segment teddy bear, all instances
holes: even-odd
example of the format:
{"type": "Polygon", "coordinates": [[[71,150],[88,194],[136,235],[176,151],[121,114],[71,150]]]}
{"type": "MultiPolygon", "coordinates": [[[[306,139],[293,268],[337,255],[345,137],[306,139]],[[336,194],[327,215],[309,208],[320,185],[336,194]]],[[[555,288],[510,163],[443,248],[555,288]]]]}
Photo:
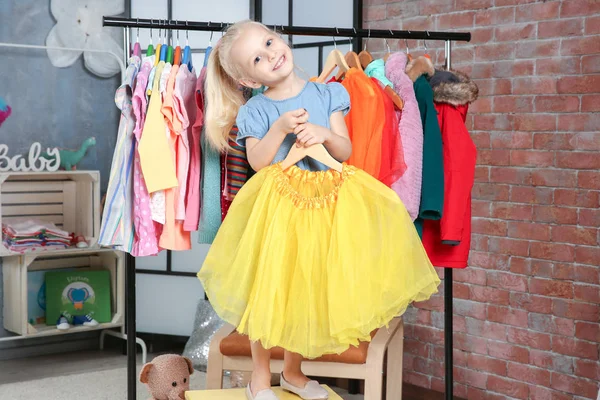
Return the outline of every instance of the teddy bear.
{"type": "Polygon", "coordinates": [[[175,354],[164,354],[156,357],[150,362],[143,365],[140,375],[140,382],[146,384],[151,395],[151,400],[185,400],[185,392],[189,390],[189,382],[190,376],[194,371],[192,363],[189,358],[175,354]]]}

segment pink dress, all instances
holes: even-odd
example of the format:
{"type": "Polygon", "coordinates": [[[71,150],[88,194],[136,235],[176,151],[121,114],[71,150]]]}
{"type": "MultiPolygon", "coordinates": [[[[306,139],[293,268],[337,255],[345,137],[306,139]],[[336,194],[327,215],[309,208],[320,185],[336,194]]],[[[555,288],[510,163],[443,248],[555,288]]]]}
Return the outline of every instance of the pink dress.
{"type": "Polygon", "coordinates": [[[137,82],[132,100],[133,109],[136,121],[134,129],[135,142],[134,169],[133,175],[134,183],[133,187],[134,191],[134,225],[135,233],[133,246],[131,252],[132,256],[148,256],[158,254],[160,250],[158,246],[157,233],[157,227],[151,216],[150,203],[150,196],[147,190],[146,184],[142,173],[138,148],[138,144],[141,138],[144,124],[147,107],[146,90],[146,85],[154,63],[154,56],[144,59],[141,69],[137,76],[137,82]]]}

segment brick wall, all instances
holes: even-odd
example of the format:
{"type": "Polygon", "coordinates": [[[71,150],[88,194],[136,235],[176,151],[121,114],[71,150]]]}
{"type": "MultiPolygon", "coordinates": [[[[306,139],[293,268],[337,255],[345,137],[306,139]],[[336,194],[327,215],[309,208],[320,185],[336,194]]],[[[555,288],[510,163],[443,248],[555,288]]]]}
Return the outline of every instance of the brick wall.
{"type": "MultiPolygon", "coordinates": [[[[473,191],[473,235],[469,268],[455,273],[454,295],[455,394],[468,399],[596,399],[600,377],[599,351],[600,335],[600,209],[600,0],[537,1],[523,0],[365,0],[365,27],[399,29],[472,31],[473,42],[454,46],[453,67],[469,73],[479,86],[480,98],[472,106],[467,123],[478,150],[476,181],[473,191]]],[[[407,312],[404,381],[443,392],[443,301],[441,295],[407,312]]],[[[429,52],[440,66],[443,61],[443,42],[428,42],[429,52]]],[[[408,41],[411,54],[422,54],[423,41],[408,41]]],[[[372,39],[367,46],[374,51],[383,51],[384,41],[372,39]]],[[[388,41],[393,50],[406,50],[404,41],[388,41]]]]}

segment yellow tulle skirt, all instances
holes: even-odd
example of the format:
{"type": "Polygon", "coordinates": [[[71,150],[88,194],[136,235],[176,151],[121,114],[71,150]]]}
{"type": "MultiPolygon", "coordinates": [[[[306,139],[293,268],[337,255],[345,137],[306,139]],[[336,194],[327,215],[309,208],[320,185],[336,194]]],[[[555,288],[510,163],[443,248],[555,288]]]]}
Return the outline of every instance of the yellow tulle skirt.
{"type": "Polygon", "coordinates": [[[365,172],[345,164],[341,173],[333,170],[317,172],[304,171],[294,166],[284,171],[278,163],[261,170],[243,186],[233,202],[198,275],[217,314],[252,340],[259,340],[265,348],[278,346],[310,358],[333,353],[340,353],[361,341],[368,341],[373,330],[386,325],[393,317],[403,314],[410,302],[426,300],[436,292],[440,281],[426,254],[409,215],[396,193],[365,172]]]}

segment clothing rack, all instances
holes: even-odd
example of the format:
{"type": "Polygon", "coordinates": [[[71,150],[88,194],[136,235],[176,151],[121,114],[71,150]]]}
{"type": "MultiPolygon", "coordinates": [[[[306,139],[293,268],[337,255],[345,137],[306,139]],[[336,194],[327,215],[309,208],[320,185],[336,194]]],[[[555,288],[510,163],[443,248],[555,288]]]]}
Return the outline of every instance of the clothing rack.
{"type": "MultiPolygon", "coordinates": [[[[359,40],[363,38],[432,40],[445,41],[445,67],[448,71],[451,67],[451,41],[464,41],[469,42],[471,38],[471,32],[447,32],[425,31],[393,30],[350,28],[271,25],[266,26],[284,35],[294,35],[355,38],[359,40]]],[[[112,27],[119,27],[124,29],[124,61],[129,58],[130,51],[129,28],[219,32],[224,30],[233,23],[205,21],[188,21],[157,19],[123,18],[119,17],[103,16],[103,26],[112,27]]],[[[136,400],[136,381],[135,302],[135,257],[127,256],[128,265],[126,279],[127,301],[127,311],[126,320],[128,365],[127,369],[128,387],[128,400],[136,400]]],[[[445,311],[444,324],[445,350],[445,400],[453,400],[453,309],[452,286],[452,268],[444,268],[444,307],[445,311]]]]}

